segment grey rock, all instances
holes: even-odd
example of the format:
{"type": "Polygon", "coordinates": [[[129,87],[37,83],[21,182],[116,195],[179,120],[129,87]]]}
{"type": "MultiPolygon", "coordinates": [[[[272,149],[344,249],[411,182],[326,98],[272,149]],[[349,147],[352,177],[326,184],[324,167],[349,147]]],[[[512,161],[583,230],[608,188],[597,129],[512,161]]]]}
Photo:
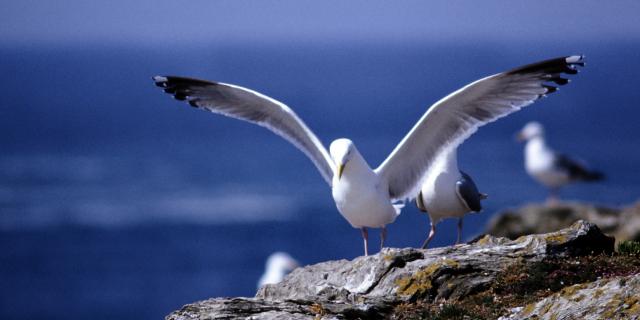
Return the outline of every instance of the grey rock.
{"type": "Polygon", "coordinates": [[[574,285],[566,288],[536,303],[514,309],[512,314],[499,318],[499,320],[541,319],[545,320],[558,319],[583,319],[587,320],[604,319],[640,319],[640,275],[636,275],[599,280],[591,283],[574,285]]]}
{"type": "Polygon", "coordinates": [[[552,233],[521,237],[515,240],[485,236],[470,243],[426,250],[409,248],[401,249],[388,248],[375,255],[348,260],[331,261],[296,269],[280,283],[262,287],[254,298],[212,299],[188,305],[169,315],[166,319],[230,319],[239,318],[262,319],[307,319],[317,317],[324,319],[353,319],[357,318],[378,319],[388,318],[394,307],[400,303],[420,300],[430,302],[443,299],[459,299],[488,287],[498,274],[510,265],[524,261],[533,262],[552,256],[571,256],[595,253],[612,253],[614,240],[601,233],[596,225],[579,220],[568,228],[552,233]]]}
{"type": "Polygon", "coordinates": [[[586,220],[595,224],[605,233],[614,237],[616,241],[635,240],[640,240],[640,203],[619,209],[580,203],[561,203],[556,205],[533,204],[527,205],[520,208],[508,209],[493,216],[485,228],[485,233],[497,236],[513,239],[524,235],[546,233],[566,228],[576,221],[581,220],[586,220]]]}

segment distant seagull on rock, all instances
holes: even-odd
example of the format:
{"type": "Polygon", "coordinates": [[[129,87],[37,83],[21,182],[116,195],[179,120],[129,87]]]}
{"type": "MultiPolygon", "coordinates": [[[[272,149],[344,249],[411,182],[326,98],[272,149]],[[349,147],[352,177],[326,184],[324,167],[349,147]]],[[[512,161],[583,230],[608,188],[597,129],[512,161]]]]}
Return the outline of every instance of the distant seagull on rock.
{"type": "Polygon", "coordinates": [[[537,122],[529,122],[517,135],[518,140],[526,142],[524,156],[525,154],[525,169],[530,176],[540,183],[549,188],[549,194],[548,203],[554,203],[558,201],[558,193],[560,188],[571,183],[581,181],[589,182],[602,180],[604,177],[603,173],[589,169],[586,165],[554,151],[546,145],[543,125],[537,122]]]}
{"type": "MultiPolygon", "coordinates": [[[[174,76],[157,76],[153,77],[154,83],[179,100],[185,100],[193,107],[258,124],[283,137],[296,146],[310,158],[332,190],[332,195],[338,210],[350,225],[361,230],[364,241],[364,254],[368,254],[368,228],[381,228],[381,248],[386,237],[386,225],[392,223],[399,214],[405,200],[416,197],[428,170],[438,158],[445,157],[482,125],[514,112],[556,89],[548,83],[564,84],[568,81],[560,77],[561,73],[576,74],[576,65],[582,65],[582,56],[569,56],[545,61],[488,77],[470,84],[440,100],[427,111],[378,168],[372,169],[362,156],[352,141],[342,138],[332,142],[328,152],[318,138],[290,108],[282,103],[255,91],[235,85],[174,76]]],[[[446,207],[452,198],[443,194],[443,204],[436,207],[446,207]]],[[[457,197],[454,181],[448,190],[457,197]]]]}
{"type": "Polygon", "coordinates": [[[258,288],[259,288],[267,284],[273,284],[281,282],[285,276],[296,268],[300,266],[298,262],[288,254],[284,252],[275,252],[270,255],[267,260],[265,267],[265,271],[259,280],[258,284],[258,288]]]}
{"type": "Polygon", "coordinates": [[[568,84],[569,80],[559,76],[563,73],[577,74],[576,65],[584,66],[583,56],[570,56],[536,63],[481,79],[455,92],[438,103],[427,113],[448,113],[452,116],[461,118],[459,127],[450,128],[448,123],[431,123],[431,129],[438,132],[445,140],[427,173],[426,178],[416,198],[416,206],[430,216],[430,232],[422,247],[426,248],[436,233],[435,225],[444,218],[458,217],[456,245],[460,242],[464,215],[470,212],[478,212],[482,210],[481,201],[487,198],[486,194],[480,192],[470,176],[459,170],[457,159],[457,147],[482,125],[493,121],[532,103],[545,95],[555,92],[557,88],[547,83],[552,82],[558,85],[568,84]],[[454,104],[464,104],[466,114],[461,114],[454,104]],[[452,107],[444,107],[450,103],[452,107]]]}

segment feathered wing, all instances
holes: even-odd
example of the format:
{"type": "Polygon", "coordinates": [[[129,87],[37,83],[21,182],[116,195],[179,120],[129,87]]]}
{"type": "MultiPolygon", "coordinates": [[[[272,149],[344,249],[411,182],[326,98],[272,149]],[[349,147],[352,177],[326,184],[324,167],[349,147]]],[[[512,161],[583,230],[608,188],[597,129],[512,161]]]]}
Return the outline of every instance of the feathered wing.
{"type": "Polygon", "coordinates": [[[379,167],[375,171],[389,185],[389,193],[392,199],[399,200],[416,197],[420,184],[430,166],[437,157],[458,146],[481,126],[512,113],[557,90],[551,83],[562,85],[569,83],[568,79],[562,78],[561,74],[577,74],[577,65],[584,66],[583,56],[569,56],[544,61],[528,65],[509,71],[493,75],[476,81],[450,94],[433,105],[428,110],[379,167]]]}
{"type": "Polygon", "coordinates": [[[315,135],[293,111],[284,104],[260,93],[235,85],[188,78],[171,76],[155,76],[153,79],[158,86],[178,100],[186,100],[191,106],[230,117],[250,122],[264,127],[286,139],[307,155],[316,166],[327,183],[331,186],[332,179],[334,172],[334,164],[326,149],[315,135]]]}
{"type": "Polygon", "coordinates": [[[563,154],[555,154],[554,165],[566,171],[569,175],[570,179],[575,180],[588,181],[597,181],[602,180],[605,178],[603,173],[593,170],[588,167],[583,163],[581,161],[575,160],[563,154]]]}

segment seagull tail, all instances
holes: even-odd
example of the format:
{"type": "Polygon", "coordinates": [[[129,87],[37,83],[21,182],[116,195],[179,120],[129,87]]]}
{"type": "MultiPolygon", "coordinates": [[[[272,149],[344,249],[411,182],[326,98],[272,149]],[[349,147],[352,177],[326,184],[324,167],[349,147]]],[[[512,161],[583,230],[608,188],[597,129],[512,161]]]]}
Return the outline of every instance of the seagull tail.
{"type": "Polygon", "coordinates": [[[582,180],[589,182],[594,181],[600,181],[605,179],[605,175],[602,172],[593,170],[595,171],[592,171],[586,172],[582,178],[582,180]]]}

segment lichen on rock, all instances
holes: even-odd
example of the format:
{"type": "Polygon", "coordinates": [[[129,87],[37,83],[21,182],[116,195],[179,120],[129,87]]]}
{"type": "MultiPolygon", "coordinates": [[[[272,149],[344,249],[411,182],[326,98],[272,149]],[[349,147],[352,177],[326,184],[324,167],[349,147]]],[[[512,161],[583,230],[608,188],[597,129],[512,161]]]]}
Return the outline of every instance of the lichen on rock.
{"type": "MultiPolygon", "coordinates": [[[[166,319],[224,319],[241,318],[264,319],[408,319],[420,318],[459,319],[463,317],[471,319],[491,319],[518,314],[539,315],[550,314],[555,302],[542,300],[554,296],[567,298],[565,304],[586,304],[595,299],[615,299],[604,284],[587,291],[589,283],[617,277],[629,282],[640,272],[640,259],[634,256],[613,256],[613,239],[603,234],[594,224],[580,221],[565,229],[548,234],[524,236],[515,240],[486,236],[466,244],[426,250],[409,248],[401,249],[385,248],[380,254],[348,260],[330,261],[293,270],[282,283],[263,286],[253,298],[212,299],[188,305],[169,315],[166,319]]],[[[634,314],[638,302],[627,296],[619,296],[620,303],[605,310],[618,311],[625,306],[626,314],[634,314]]]]}

